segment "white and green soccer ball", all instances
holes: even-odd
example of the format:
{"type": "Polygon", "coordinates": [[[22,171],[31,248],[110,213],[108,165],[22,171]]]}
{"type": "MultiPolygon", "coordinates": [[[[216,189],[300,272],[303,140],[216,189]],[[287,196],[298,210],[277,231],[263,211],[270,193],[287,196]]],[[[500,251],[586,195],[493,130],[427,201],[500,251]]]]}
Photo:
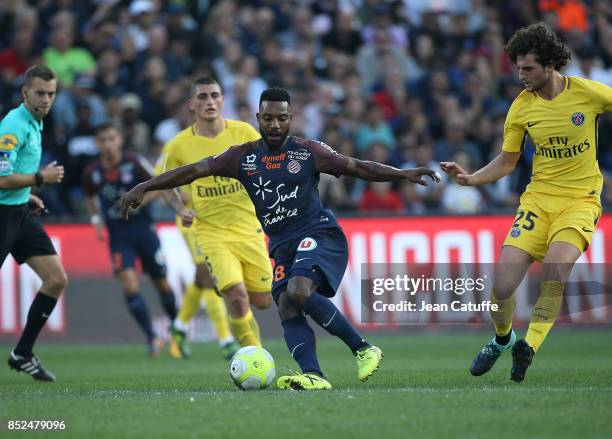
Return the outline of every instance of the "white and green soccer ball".
{"type": "Polygon", "coordinates": [[[236,352],[230,361],[230,376],[237,387],[243,390],[254,390],[263,389],[269,386],[273,381],[275,377],[275,365],[274,360],[270,353],[261,347],[253,346],[246,346],[236,352]]]}

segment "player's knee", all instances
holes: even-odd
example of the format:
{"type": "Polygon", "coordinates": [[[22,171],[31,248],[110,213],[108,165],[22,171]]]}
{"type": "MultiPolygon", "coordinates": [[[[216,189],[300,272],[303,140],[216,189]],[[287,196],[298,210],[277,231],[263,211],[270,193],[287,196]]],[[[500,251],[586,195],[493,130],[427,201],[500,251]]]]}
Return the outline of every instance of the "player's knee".
{"type": "Polygon", "coordinates": [[[512,296],[518,285],[517,284],[516,279],[512,279],[505,276],[498,276],[495,280],[493,288],[493,294],[496,298],[500,300],[504,300],[512,296]]]}
{"type": "Polygon", "coordinates": [[[68,282],[68,278],[66,273],[62,269],[61,271],[55,272],[43,281],[44,287],[45,292],[55,295],[59,295],[67,286],[68,282]]]}
{"type": "Polygon", "coordinates": [[[283,293],[286,299],[297,305],[301,307],[311,293],[309,286],[300,278],[294,277],[289,280],[286,291],[283,293]]]}
{"type": "Polygon", "coordinates": [[[261,310],[269,308],[271,305],[273,300],[270,293],[256,293],[254,294],[250,294],[250,300],[251,304],[255,306],[255,308],[261,310]]]}
{"type": "Polygon", "coordinates": [[[238,285],[224,292],[226,296],[227,302],[230,314],[235,317],[244,315],[249,309],[249,299],[248,295],[246,291],[242,285],[238,285]]]}

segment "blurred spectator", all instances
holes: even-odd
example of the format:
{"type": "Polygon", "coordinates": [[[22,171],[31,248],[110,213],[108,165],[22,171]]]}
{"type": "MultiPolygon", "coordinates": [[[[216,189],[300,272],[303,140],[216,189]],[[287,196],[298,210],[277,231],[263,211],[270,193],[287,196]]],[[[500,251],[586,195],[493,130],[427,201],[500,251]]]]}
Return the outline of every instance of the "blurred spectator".
{"type": "Polygon", "coordinates": [[[387,211],[396,212],[400,212],[405,210],[400,197],[397,192],[393,190],[390,182],[370,182],[367,188],[364,192],[358,207],[361,212],[383,212],[387,211]]]}
{"type": "Polygon", "coordinates": [[[388,148],[395,148],[395,138],[389,124],[383,119],[381,109],[374,103],[369,103],[367,108],[365,121],[359,125],[355,134],[356,147],[359,152],[363,151],[375,142],[379,142],[388,148]]]}
{"type": "Polygon", "coordinates": [[[575,54],[577,59],[572,60],[571,64],[567,68],[566,75],[582,77],[598,81],[608,85],[612,87],[612,67],[605,69],[600,61],[598,62],[594,48],[588,45],[578,49],[575,54]]]}
{"type": "Polygon", "coordinates": [[[130,151],[145,156],[150,156],[150,128],[140,117],[142,106],[142,102],[138,95],[132,93],[128,93],[119,98],[119,103],[120,113],[119,118],[115,123],[121,133],[124,140],[123,147],[124,151],[130,151]]]}
{"type": "Polygon", "coordinates": [[[0,67],[3,78],[6,82],[12,82],[17,76],[22,75],[29,66],[33,64],[34,48],[34,35],[32,31],[27,29],[18,29],[13,35],[10,46],[0,52],[0,67]]]}
{"type": "Polygon", "coordinates": [[[470,163],[476,168],[480,167],[482,160],[480,152],[474,144],[466,139],[466,126],[464,118],[458,113],[448,115],[445,121],[444,132],[444,138],[433,145],[433,157],[437,162],[444,161],[449,161],[448,158],[459,152],[465,152],[470,159],[470,163]]]}
{"type": "Polygon", "coordinates": [[[129,11],[134,20],[134,23],[129,25],[127,31],[134,44],[136,51],[141,51],[148,48],[150,40],[149,32],[155,21],[155,6],[153,2],[149,0],[133,0],[130,4],[129,11]]]}

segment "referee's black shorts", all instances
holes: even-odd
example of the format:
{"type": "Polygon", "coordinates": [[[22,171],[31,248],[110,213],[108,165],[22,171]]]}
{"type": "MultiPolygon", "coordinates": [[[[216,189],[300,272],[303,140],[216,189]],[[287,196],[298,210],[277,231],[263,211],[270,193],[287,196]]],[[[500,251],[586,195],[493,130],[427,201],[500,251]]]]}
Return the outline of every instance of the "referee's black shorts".
{"type": "Polygon", "coordinates": [[[35,256],[41,256],[57,254],[51,241],[38,218],[30,212],[28,204],[16,205],[4,205],[0,204],[0,267],[9,253],[14,257],[16,261],[20,264],[24,263],[28,258],[35,256]]]}

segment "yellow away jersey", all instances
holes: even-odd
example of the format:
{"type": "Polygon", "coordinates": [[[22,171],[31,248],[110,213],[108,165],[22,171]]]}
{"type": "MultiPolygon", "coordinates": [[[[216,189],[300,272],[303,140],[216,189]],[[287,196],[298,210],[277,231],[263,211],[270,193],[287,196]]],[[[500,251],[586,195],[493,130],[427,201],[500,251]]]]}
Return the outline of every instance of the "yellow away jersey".
{"type": "MultiPolygon", "coordinates": [[[[197,221],[200,226],[198,230],[205,238],[238,241],[247,238],[253,238],[261,226],[256,216],[254,207],[246,191],[240,182],[232,178],[211,176],[193,181],[190,186],[191,206],[195,212],[197,221]]],[[[165,152],[162,167],[163,172],[185,165],[191,164],[207,157],[219,154],[232,146],[259,139],[260,135],[250,124],[232,120],[225,120],[225,129],[214,138],[210,138],[197,135],[192,126],[182,131],[163,148],[165,152]]]]}
{"type": "Polygon", "coordinates": [[[503,150],[509,152],[520,152],[523,146],[525,134],[529,135],[536,148],[533,164],[532,179],[526,191],[562,196],[577,197],[601,194],[603,180],[599,167],[597,155],[597,123],[598,115],[612,110],[612,88],[596,81],[575,77],[565,77],[566,82],[564,90],[552,100],[543,99],[535,93],[524,91],[514,100],[505,120],[503,150]]]}

